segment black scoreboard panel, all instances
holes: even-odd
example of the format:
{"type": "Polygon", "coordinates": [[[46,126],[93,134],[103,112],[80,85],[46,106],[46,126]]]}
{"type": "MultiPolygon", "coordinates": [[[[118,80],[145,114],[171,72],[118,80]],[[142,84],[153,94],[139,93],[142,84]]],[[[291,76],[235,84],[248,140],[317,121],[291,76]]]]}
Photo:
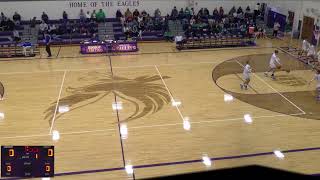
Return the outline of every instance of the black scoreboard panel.
{"type": "Polygon", "coordinates": [[[4,177],[54,177],[54,146],[1,146],[1,176],[4,177]]]}

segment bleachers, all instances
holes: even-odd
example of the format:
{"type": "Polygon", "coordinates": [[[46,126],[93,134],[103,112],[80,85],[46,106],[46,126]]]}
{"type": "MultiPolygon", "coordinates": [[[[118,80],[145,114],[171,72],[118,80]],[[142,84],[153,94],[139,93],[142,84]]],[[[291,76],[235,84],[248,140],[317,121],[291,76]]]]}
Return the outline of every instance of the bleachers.
{"type": "Polygon", "coordinates": [[[181,44],[177,44],[176,48],[180,50],[187,49],[193,49],[212,48],[235,47],[250,46],[254,46],[255,44],[254,40],[255,38],[246,37],[239,35],[235,35],[233,36],[215,36],[195,37],[191,37],[184,40],[183,40],[181,44]]]}

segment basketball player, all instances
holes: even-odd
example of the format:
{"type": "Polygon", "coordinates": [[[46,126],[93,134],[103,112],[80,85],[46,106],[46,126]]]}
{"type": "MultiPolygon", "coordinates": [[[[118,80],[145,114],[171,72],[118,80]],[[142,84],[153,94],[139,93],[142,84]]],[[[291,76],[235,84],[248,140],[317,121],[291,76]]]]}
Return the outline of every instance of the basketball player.
{"type": "Polygon", "coordinates": [[[272,54],[269,64],[269,69],[268,71],[264,73],[267,78],[269,72],[272,72],[271,77],[274,81],[275,79],[275,78],[274,74],[276,70],[276,69],[280,69],[281,67],[280,59],[277,56],[278,52],[279,54],[278,50],[274,50],[276,51],[272,54]]]}
{"type": "MultiPolygon", "coordinates": [[[[313,60],[312,61],[314,60],[316,55],[316,51],[314,45],[311,45],[308,50],[307,55],[309,57],[313,60]]],[[[308,58],[308,64],[310,64],[310,60],[308,58]]]]}
{"type": "Polygon", "coordinates": [[[299,57],[303,56],[305,53],[306,55],[309,47],[309,45],[308,41],[304,40],[303,41],[302,45],[302,49],[301,53],[299,57]]]}
{"type": "Polygon", "coordinates": [[[251,67],[249,63],[249,61],[247,61],[245,66],[244,67],[243,72],[243,76],[244,80],[243,84],[240,84],[241,89],[243,89],[247,90],[248,84],[249,86],[250,78],[250,74],[252,71],[251,67]]]}
{"type": "Polygon", "coordinates": [[[316,100],[319,101],[320,101],[320,70],[317,70],[317,71],[314,77],[310,82],[309,80],[309,84],[311,84],[312,81],[316,80],[317,81],[316,90],[316,100]]]}

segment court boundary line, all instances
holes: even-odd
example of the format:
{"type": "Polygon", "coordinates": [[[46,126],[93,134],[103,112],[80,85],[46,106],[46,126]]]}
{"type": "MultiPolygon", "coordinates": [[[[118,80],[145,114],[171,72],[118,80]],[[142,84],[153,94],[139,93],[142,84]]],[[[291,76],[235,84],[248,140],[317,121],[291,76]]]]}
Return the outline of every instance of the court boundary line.
{"type": "MultiPolygon", "coordinates": [[[[160,77],[162,82],[165,87],[171,98],[171,102],[176,100],[174,98],[173,96],[165,82],[163,78],[161,73],[156,65],[154,65],[155,68],[157,72],[159,77],[160,77]]],[[[184,121],[184,117],[181,112],[178,106],[176,104],[175,106],[182,120],[183,121],[184,121]]]]}
{"type": "MultiPolygon", "coordinates": [[[[240,118],[221,119],[208,120],[200,121],[191,121],[190,124],[199,124],[208,123],[208,124],[220,122],[225,122],[238,121],[243,120],[243,117],[238,117],[240,118]]],[[[111,131],[116,130],[118,129],[114,129],[110,128],[111,129],[99,129],[95,130],[79,131],[60,133],[60,135],[67,135],[78,134],[97,133],[97,132],[106,133],[107,131],[111,131]]],[[[183,125],[183,123],[173,123],[169,124],[158,124],[146,126],[133,126],[128,129],[139,129],[148,128],[159,127],[174,126],[183,125]]],[[[254,117],[253,115],[252,119],[270,118],[279,117],[286,117],[291,116],[295,117],[300,116],[305,114],[301,113],[295,113],[297,114],[292,114],[286,115],[288,114],[269,115],[260,116],[254,117]]],[[[9,139],[20,138],[24,138],[41,137],[50,136],[50,134],[34,134],[36,135],[17,136],[0,137],[0,139],[9,139]]],[[[268,120],[270,119],[265,119],[268,120]]]]}
{"type": "MultiPolygon", "coordinates": [[[[257,75],[256,73],[252,73],[253,75],[266,85],[270,88],[275,92],[278,94],[288,102],[300,111],[301,113],[306,114],[305,111],[304,111],[299,107],[291,101],[281,93],[274,88],[268,83],[257,75]]],[[[236,61],[241,67],[245,67],[237,60],[236,61]]]]}
{"type": "Polygon", "coordinates": [[[69,56],[53,58],[43,58],[41,52],[40,53],[39,57],[22,58],[2,59],[0,57],[0,62],[3,61],[21,61],[40,60],[49,59],[54,60],[59,58],[60,59],[80,58],[96,57],[113,56],[124,56],[129,55],[127,56],[136,55],[145,55],[160,54],[179,53],[199,52],[211,52],[225,50],[235,50],[250,49],[254,50],[255,49],[274,49],[279,47],[277,46],[257,46],[253,47],[248,47],[228,48],[216,48],[200,49],[194,50],[174,51],[171,52],[169,51],[155,52],[146,53],[126,54],[127,53],[118,54],[110,53],[112,54],[103,53],[105,54],[98,55],[88,56],[90,55],[82,56],[69,56]]]}
{"type": "MultiPolygon", "coordinates": [[[[191,160],[176,161],[168,162],[156,163],[150,164],[146,164],[133,166],[133,169],[142,169],[147,168],[162,167],[169,166],[184,165],[189,164],[200,163],[204,160],[200,159],[193,159],[191,160]]],[[[214,157],[210,157],[210,160],[214,162],[217,161],[222,161],[236,159],[248,158],[265,156],[269,156],[274,155],[274,151],[268,151],[266,152],[254,153],[235,155],[226,156],[214,157]]],[[[123,167],[119,167],[115,168],[111,168],[97,169],[90,170],[74,171],[55,173],[54,177],[55,176],[62,176],[88,174],[107,172],[117,171],[121,170],[125,170],[125,168],[123,167]]],[[[309,151],[319,151],[320,147],[311,147],[309,148],[291,149],[287,150],[283,150],[282,153],[286,154],[293,153],[297,153],[309,151]]],[[[18,178],[15,177],[11,178],[1,178],[1,180],[7,180],[26,179],[30,179],[28,178],[18,178]]],[[[304,174],[302,175],[311,176],[319,176],[320,174],[304,174]]],[[[222,169],[220,168],[218,169],[214,169],[212,170],[217,170],[222,169]]],[[[229,167],[232,168],[236,168],[234,167],[229,167]]],[[[170,174],[173,175],[175,174],[170,174]]]]}
{"type": "MultiPolygon", "coordinates": [[[[40,71],[30,72],[26,71],[16,72],[6,72],[0,73],[0,75],[6,75],[23,74],[29,74],[44,73],[61,72],[67,71],[71,72],[82,71],[99,70],[104,70],[107,68],[91,68],[85,69],[87,68],[83,68],[79,69],[59,69],[48,71],[40,71]]],[[[190,63],[186,63],[168,64],[159,64],[156,66],[178,66],[189,65],[206,64],[218,64],[222,62],[209,62],[209,61],[207,62],[190,63]]],[[[140,68],[144,68],[148,67],[152,68],[156,65],[142,65],[138,66],[116,66],[112,68],[115,69],[123,69],[140,68]]]]}
{"type": "Polygon", "coordinates": [[[64,73],[61,84],[58,96],[56,105],[52,120],[49,133],[50,135],[52,134],[52,130],[54,125],[54,123],[56,116],[58,107],[62,92],[63,86],[64,84],[67,71],[64,71],[64,73]]]}

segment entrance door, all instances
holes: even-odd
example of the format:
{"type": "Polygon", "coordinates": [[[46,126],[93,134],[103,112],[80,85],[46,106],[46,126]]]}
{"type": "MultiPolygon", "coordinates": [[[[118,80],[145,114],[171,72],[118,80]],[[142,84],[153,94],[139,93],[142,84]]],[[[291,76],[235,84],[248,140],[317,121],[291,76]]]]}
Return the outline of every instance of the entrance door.
{"type": "Polygon", "coordinates": [[[310,42],[312,41],[314,26],[314,18],[309,17],[305,16],[304,17],[303,21],[302,34],[302,39],[305,39],[309,41],[310,42]]]}

